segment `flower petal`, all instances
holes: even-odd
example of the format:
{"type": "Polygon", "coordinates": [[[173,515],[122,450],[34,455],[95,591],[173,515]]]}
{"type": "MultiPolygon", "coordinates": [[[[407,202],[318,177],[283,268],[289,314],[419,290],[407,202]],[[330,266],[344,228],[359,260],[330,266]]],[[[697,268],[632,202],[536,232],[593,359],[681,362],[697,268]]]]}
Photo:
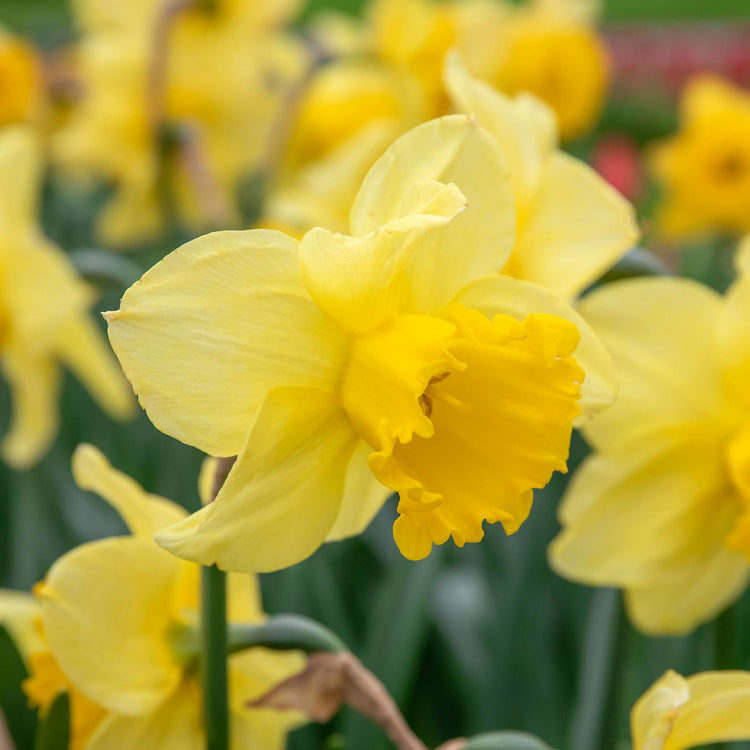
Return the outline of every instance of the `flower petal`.
{"type": "Polygon", "coordinates": [[[567,303],[542,286],[506,276],[493,276],[477,280],[458,293],[456,301],[482,312],[490,319],[498,314],[508,314],[522,322],[531,313],[546,313],[563,318],[575,324],[580,334],[580,341],[575,351],[575,359],[584,371],[585,379],[581,389],[581,405],[582,415],[576,425],[611,403],[616,389],[614,365],[609,354],[600,340],[584,319],[567,303]]]}
{"type": "Polygon", "coordinates": [[[720,315],[719,330],[719,354],[721,358],[725,375],[736,396],[750,406],[747,384],[750,380],[750,235],[740,245],[735,261],[738,277],[726,294],[720,315]]]}
{"type": "Polygon", "coordinates": [[[545,161],[557,143],[557,124],[553,111],[539,99],[529,94],[512,97],[505,95],[486,82],[473,78],[465,68],[457,51],[451,51],[446,58],[444,79],[446,88],[455,107],[464,114],[476,116],[481,124],[497,141],[509,167],[518,210],[523,213],[531,200],[541,179],[545,161]]]}
{"type": "Polygon", "coordinates": [[[299,255],[306,286],[316,303],[343,327],[355,333],[372,331],[394,317],[404,306],[404,298],[409,294],[409,268],[417,254],[466,207],[466,199],[455,185],[428,181],[415,183],[406,199],[410,204],[411,214],[387,224],[362,237],[335,234],[321,228],[316,228],[307,233],[301,241],[299,255]]]}
{"type": "Polygon", "coordinates": [[[92,445],[80,443],[75,450],[72,459],[72,471],[75,482],[82,489],[96,493],[118,512],[134,536],[140,536],[150,539],[155,532],[183,519],[188,514],[182,507],[164,498],[147,493],[133,479],[112,467],[102,453],[92,445]]]}
{"type": "Polygon", "coordinates": [[[510,255],[514,241],[515,213],[513,189],[503,156],[495,140],[471,118],[461,115],[453,115],[428,122],[413,129],[393,144],[372,168],[362,184],[350,216],[352,233],[361,237],[391,222],[413,213],[413,185],[432,181],[455,184],[468,200],[468,208],[446,227],[427,238],[409,265],[407,275],[412,312],[428,313],[449,303],[456,291],[477,277],[500,270],[510,255]]]}
{"type": "MultiPolygon", "coordinates": [[[[663,632],[669,622],[681,622],[683,630],[705,620],[737,586],[737,575],[730,575],[731,559],[724,552],[724,541],[739,513],[739,499],[727,494],[721,440],[695,432],[680,431],[669,441],[642,443],[630,451],[615,456],[604,454],[590,456],[575,474],[562,501],[559,518],[564,528],[550,546],[550,564],[560,575],[592,585],[627,587],[631,602],[635,599],[631,591],[660,588],[664,593],[661,598],[654,597],[650,613],[644,605],[636,622],[643,630],[663,632]],[[710,578],[721,571],[726,580],[709,595],[703,595],[709,585],[696,582],[703,567],[710,578]],[[688,596],[684,587],[694,585],[697,589],[688,596]],[[674,608],[681,595],[686,603],[674,608]]],[[[732,553],[736,565],[745,558],[739,553],[732,553]]]]}
{"type": "Polygon", "coordinates": [[[722,304],[720,296],[706,287],[686,279],[653,278],[627,280],[607,285],[587,296],[580,304],[581,313],[612,354],[620,381],[620,389],[616,403],[587,425],[586,436],[594,445],[611,451],[618,445],[650,439],[659,432],[672,432],[678,425],[719,420],[725,408],[722,399],[720,367],[714,352],[716,331],[722,304]]]}
{"type": "Polygon", "coordinates": [[[373,474],[367,461],[373,449],[364,441],[360,441],[354,451],[347,470],[343,498],[338,516],[325,541],[338,540],[357,535],[364,531],[392,493],[391,489],[380,483],[373,474]]]}
{"type": "Polygon", "coordinates": [[[44,631],[51,651],[70,681],[90,699],[112,711],[128,714],[151,713],[175,690],[182,677],[182,669],[175,661],[168,641],[168,631],[174,614],[171,605],[183,563],[167,554],[150,540],[126,537],[116,537],[85,544],[64,555],[53,565],[38,592],[41,602],[44,631]]]}
{"type": "Polygon", "coordinates": [[[11,232],[32,230],[36,225],[37,208],[42,172],[41,146],[32,128],[20,125],[4,128],[0,137],[0,227],[6,236],[11,232]]]}
{"type": "Polygon", "coordinates": [[[266,572],[287,567],[311,555],[324,541],[338,515],[344,488],[346,469],[356,444],[356,437],[337,400],[324,392],[305,388],[278,388],[270,392],[262,407],[246,445],[236,462],[216,500],[180,523],[155,535],[157,542],[174,554],[206,565],[215,564],[226,570],[266,572]]]}
{"type": "Polygon", "coordinates": [[[78,315],[71,318],[61,329],[58,334],[55,347],[60,359],[75,374],[94,396],[99,403],[111,416],[121,419],[134,415],[136,406],[131,389],[110,349],[106,344],[101,333],[87,315],[78,315]]]}
{"type": "Polygon", "coordinates": [[[130,716],[111,714],[104,719],[86,745],[86,750],[204,750],[206,743],[202,720],[201,696],[198,685],[191,681],[186,681],[177,691],[153,711],[141,716],[130,716]]]}
{"type": "Polygon", "coordinates": [[[10,387],[12,412],[10,428],[0,443],[0,451],[4,460],[17,469],[26,469],[39,459],[45,452],[54,438],[58,428],[58,410],[57,399],[59,388],[59,369],[52,359],[43,355],[37,355],[13,346],[7,346],[2,353],[0,364],[10,387]]]}
{"type": "Polygon", "coordinates": [[[0,624],[7,629],[24,659],[28,659],[30,654],[44,649],[44,643],[34,623],[40,614],[39,604],[33,596],[26,592],[4,589],[0,589],[0,624]]]}
{"type": "Polygon", "coordinates": [[[687,703],[690,698],[690,692],[686,679],[670,669],[645,692],[635,704],[631,712],[630,723],[634,750],[663,750],[672,731],[679,708],[687,703]]]}
{"type": "Polygon", "coordinates": [[[641,631],[654,635],[677,635],[690,632],[698,625],[712,620],[739,597],[745,589],[750,578],[750,568],[744,555],[724,547],[720,544],[707,554],[697,554],[684,565],[680,572],[681,578],[666,585],[629,589],[626,593],[626,602],[628,614],[631,620],[641,631]]]}
{"type": "Polygon", "coordinates": [[[586,164],[563,153],[555,153],[548,159],[536,194],[519,228],[513,263],[520,277],[541,284],[567,299],[574,297],[592,283],[637,242],[639,234],[632,205],[586,164]]]}
{"type": "Polygon", "coordinates": [[[331,390],[343,364],[346,338],[312,301],[303,288],[296,253],[296,242],[282,233],[268,230],[253,230],[244,232],[217,232],[192,241],[167,256],[125,293],[119,312],[108,313],[110,342],[150,419],[159,429],[212,455],[233,456],[241,451],[259,407],[268,390],[278,385],[302,385],[331,390]]]}
{"type": "Polygon", "coordinates": [[[750,738],[750,673],[742,671],[702,672],[686,679],[691,698],[678,712],[668,746],[669,750],[685,750],[718,742],[729,742],[735,740],[745,740],[750,738]]]}

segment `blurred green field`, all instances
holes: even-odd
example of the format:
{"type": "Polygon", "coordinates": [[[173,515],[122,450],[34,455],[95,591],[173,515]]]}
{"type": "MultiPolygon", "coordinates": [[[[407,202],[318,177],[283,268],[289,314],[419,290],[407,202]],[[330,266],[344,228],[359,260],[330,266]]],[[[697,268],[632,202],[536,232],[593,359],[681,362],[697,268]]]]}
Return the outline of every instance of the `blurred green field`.
{"type": "MultiPolygon", "coordinates": [[[[637,634],[623,619],[620,596],[615,591],[586,589],[557,578],[546,564],[546,546],[557,531],[556,508],[567,479],[559,474],[545,490],[537,493],[530,520],[510,539],[499,526],[489,528],[484,542],[458,550],[449,543],[421,563],[411,563],[400,556],[391,535],[396,503],[388,504],[362,538],[326,546],[308,560],[285,571],[262,577],[267,612],[298,612],[318,619],[336,632],[385,683],[419,736],[432,747],[452,737],[496,729],[518,729],[535,733],[558,750],[612,750],[629,747],[628,714],[634,700],[669,667],[686,675],[715,667],[750,668],[750,593],[718,620],[687,637],[654,639],[637,634]]],[[[63,387],[61,432],[51,453],[33,470],[18,474],[0,463],[0,586],[28,590],[62,552],[80,543],[125,531],[114,512],[95,496],[77,489],[70,474],[70,455],[79,442],[96,444],[116,467],[136,478],[146,489],[194,509],[199,505],[196,485],[202,454],[158,432],[141,412],[134,422],[118,426],[101,413],[81,386],[67,375],[63,387]]],[[[606,19],[612,21],[750,20],[749,0],[606,0],[606,19]]],[[[380,732],[346,709],[328,725],[307,727],[294,733],[291,750],[385,750],[390,746],[380,732]]],[[[71,253],[92,246],[90,199],[50,186],[45,199],[45,231],[71,253]]],[[[0,23],[51,40],[67,35],[70,19],[62,0],[0,0],[0,23]]],[[[128,257],[135,265],[132,279],[121,269],[108,278],[89,277],[101,290],[99,310],[114,309],[128,283],[172,248],[173,244],[128,257]]],[[[356,10],[360,0],[313,0],[312,6],[356,10]]],[[[9,410],[8,392],[0,382],[0,432],[6,429],[9,410]]],[[[587,451],[582,439],[575,437],[570,463],[571,472],[587,451]]]]}

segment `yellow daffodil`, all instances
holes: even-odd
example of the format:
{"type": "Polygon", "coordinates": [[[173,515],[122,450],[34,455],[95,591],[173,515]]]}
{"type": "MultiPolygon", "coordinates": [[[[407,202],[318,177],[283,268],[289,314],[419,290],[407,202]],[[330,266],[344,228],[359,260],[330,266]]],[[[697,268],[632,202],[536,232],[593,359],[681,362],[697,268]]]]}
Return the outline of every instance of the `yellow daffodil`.
{"type": "Polygon", "coordinates": [[[360,533],[392,490],[400,494],[394,537],[405,556],[418,560],[452,536],[457,545],[482,539],[482,521],[501,521],[509,533],[517,529],[529,513],[533,488],[545,485],[554,470],[565,470],[572,421],[582,408],[589,413],[612,397],[608,356],[577,313],[545,288],[498,274],[514,247],[514,192],[497,142],[474,119],[456,114],[418,126],[396,142],[368,173],[352,210],[350,236],[313,228],[300,242],[274,230],[212,233],[175,250],[125,293],[119,312],[107,313],[111,342],[152,421],[159,429],[216,456],[239,456],[215,502],[156,537],[176,555],[233,570],[273,570],[304,559],[325,541],[360,533]]]}
{"type": "Polygon", "coordinates": [[[624,587],[630,617],[639,628],[652,633],[682,633],[713,617],[740,595],[748,582],[750,543],[750,451],[748,384],[750,380],[750,241],[745,242],[737,257],[739,278],[724,297],[688,279],[638,279],[611,284],[585,298],[580,311],[612,352],[621,379],[617,402],[585,427],[585,435],[594,450],[575,475],[562,502],[560,517],[563,529],[550,548],[553,567],[564,576],[590,584],[624,587]]]}
{"type": "Polygon", "coordinates": [[[24,126],[15,126],[0,131],[0,367],[10,387],[13,412],[10,428],[0,444],[0,451],[7,462],[18,468],[25,468],[41,458],[57,431],[57,402],[61,364],[71,369],[110,414],[121,418],[131,414],[134,404],[130,390],[87,310],[93,296],[86,284],[80,280],[60,249],[42,235],[36,219],[42,167],[40,147],[33,133],[24,126]]]}
{"type": "Polygon", "coordinates": [[[634,245],[639,235],[632,206],[585,163],[566,154],[559,149],[555,115],[549,107],[529,93],[510,98],[483,81],[472,78],[463,66],[458,54],[453,52],[446,61],[445,86],[457,111],[476,116],[497,141],[509,166],[513,183],[517,216],[517,235],[514,251],[502,272],[549,287],[566,299],[575,297],[596,279],[634,245]]]}
{"type": "Polygon", "coordinates": [[[686,750],[711,744],[750,739],[750,673],[743,671],[720,671],[700,673],[686,678],[670,670],[652,685],[634,706],[631,715],[631,732],[634,750],[686,750]]]}
{"type": "Polygon", "coordinates": [[[677,238],[711,232],[725,232],[739,234],[750,231],[750,93],[718,78],[704,75],[691,80],[686,87],[680,103],[680,129],[674,136],[655,147],[652,154],[651,165],[655,176],[662,185],[665,193],[657,218],[658,225],[665,235],[677,238]]]}
{"type": "Polygon", "coordinates": [[[168,211],[193,228],[215,221],[206,214],[219,205],[223,223],[239,223],[237,196],[242,180],[256,170],[269,147],[285,97],[304,67],[305,57],[300,47],[275,26],[290,18],[299,3],[265,3],[258,0],[225,0],[212,7],[202,1],[178,14],[160,51],[155,48],[155,36],[165,4],[156,0],[126,4],[112,11],[94,0],[82,0],[76,6],[76,18],[83,33],[78,49],[80,75],[86,91],[55,141],[55,156],[69,174],[112,181],[117,189],[101,216],[100,232],[104,243],[122,247],[153,238],[163,228],[168,211]],[[154,56],[165,55],[163,105],[165,120],[191,134],[192,150],[169,150],[156,131],[151,103],[154,56]]]}
{"type": "Polygon", "coordinates": [[[427,118],[421,89],[411,77],[375,61],[352,56],[320,67],[301,96],[280,173],[275,176],[260,225],[267,228],[279,228],[299,237],[315,225],[323,225],[333,230],[345,232],[348,226],[348,215],[362,179],[388,145],[407,130],[427,118]]]}
{"type": "Polygon", "coordinates": [[[479,61],[474,72],[496,84],[500,89],[510,94],[531,92],[547,103],[556,112],[562,140],[569,140],[584,134],[595,124],[601,110],[609,83],[609,61],[605,47],[592,24],[598,4],[589,0],[530,0],[520,6],[500,28],[493,58],[479,61]]]}
{"type": "Polygon", "coordinates": [[[7,33],[0,26],[0,127],[16,124],[32,122],[38,118],[43,98],[43,78],[40,61],[34,48],[21,38],[7,33]]]}
{"type": "MultiPolygon", "coordinates": [[[[23,639],[32,676],[23,684],[30,701],[44,712],[60,691],[68,690],[71,700],[72,749],[79,750],[117,750],[123,748],[198,750],[206,746],[202,725],[201,692],[195,656],[180,649],[180,633],[198,627],[199,567],[176,559],[152,542],[152,533],[187,516],[182,508],[163,498],[144,492],[133,480],[112,468],[97,449],[83,444],[74,453],[73,470],[78,485],[99,494],[120,513],[132,536],[109,538],[82,545],[63,555],[51,568],[44,582],[35,588],[35,599],[22,600],[17,592],[2,592],[0,599],[0,622],[7,622],[13,632],[26,632],[32,615],[42,623],[35,644],[23,639]]],[[[302,669],[304,660],[298,653],[281,654],[256,647],[229,657],[232,748],[283,749],[288,729],[298,720],[296,715],[265,710],[248,710],[245,705],[280,681],[302,669]]],[[[231,622],[254,623],[263,619],[257,581],[246,574],[232,574],[228,582],[228,617],[231,622]]]]}

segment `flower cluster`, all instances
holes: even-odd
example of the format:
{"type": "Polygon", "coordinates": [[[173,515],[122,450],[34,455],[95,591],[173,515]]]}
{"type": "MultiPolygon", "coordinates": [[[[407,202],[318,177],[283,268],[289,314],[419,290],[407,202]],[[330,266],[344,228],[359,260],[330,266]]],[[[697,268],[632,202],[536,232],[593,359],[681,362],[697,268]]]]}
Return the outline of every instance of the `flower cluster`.
{"type": "MultiPolygon", "coordinates": [[[[127,526],[126,534],[87,532],[85,541],[69,537],[45,574],[0,592],[0,654],[9,664],[0,671],[0,744],[27,742],[4,701],[15,689],[34,711],[38,750],[284,749],[290,732],[311,720],[328,722],[345,704],[377,723],[398,748],[423,750],[386,690],[334,633],[302,615],[264,615],[258,574],[283,571],[348,538],[378,534],[376,516],[390,529],[374,546],[407,567],[440,554],[435,547],[481,543],[493,523],[503,527],[481,549],[506,544],[559,486],[563,487],[548,567],[569,581],[623,590],[628,621],[646,636],[686,635],[734,606],[750,579],[750,94],[710,74],[697,77],[682,92],[676,131],[649,144],[642,169],[638,138],[596,123],[616,74],[599,30],[595,0],[371,0],[358,18],[331,12],[304,15],[297,0],[139,0],[128,3],[74,0],[75,41],[43,51],[21,36],[0,30],[0,367],[10,404],[0,455],[22,488],[48,453],[56,480],[36,483],[57,503],[68,475],[64,439],[73,440],[72,476],[80,490],[101,496],[127,526]],[[149,493],[89,443],[90,403],[74,421],[66,369],[116,421],[135,415],[136,398],[153,428],[205,455],[195,506],[149,493]],[[99,292],[111,309],[98,321],[89,312],[99,292]]],[[[739,671],[738,639],[719,635],[714,671],[701,661],[688,679],[668,670],[631,708],[632,750],[682,750],[708,743],[750,739],[750,673],[739,671]]],[[[546,748],[532,736],[502,733],[446,743],[449,749],[546,748]]],[[[147,467],[135,465],[127,446],[115,463],[164,492],[147,467]]],[[[584,668],[599,659],[612,674],[625,669],[585,643],[584,668]]],[[[127,428],[92,435],[114,456],[127,428]]],[[[525,596],[535,597],[533,580],[518,575],[525,596]]],[[[264,579],[264,594],[285,583],[277,576],[264,579]]],[[[540,533],[532,521],[516,543],[540,533]]],[[[591,633],[602,625],[593,600],[591,633]]],[[[592,693],[584,673],[580,701],[592,693]]],[[[189,477],[189,457],[176,470],[189,477]]]]}

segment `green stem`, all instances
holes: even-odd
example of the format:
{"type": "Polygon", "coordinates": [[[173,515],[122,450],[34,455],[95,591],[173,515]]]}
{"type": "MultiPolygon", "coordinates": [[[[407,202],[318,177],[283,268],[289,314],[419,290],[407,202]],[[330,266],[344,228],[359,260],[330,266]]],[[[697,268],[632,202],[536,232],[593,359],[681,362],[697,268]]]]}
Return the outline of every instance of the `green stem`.
{"type": "Polygon", "coordinates": [[[204,710],[208,750],[229,750],[229,729],[227,651],[228,642],[226,616],[226,574],[215,566],[202,567],[202,655],[204,710]]]}

